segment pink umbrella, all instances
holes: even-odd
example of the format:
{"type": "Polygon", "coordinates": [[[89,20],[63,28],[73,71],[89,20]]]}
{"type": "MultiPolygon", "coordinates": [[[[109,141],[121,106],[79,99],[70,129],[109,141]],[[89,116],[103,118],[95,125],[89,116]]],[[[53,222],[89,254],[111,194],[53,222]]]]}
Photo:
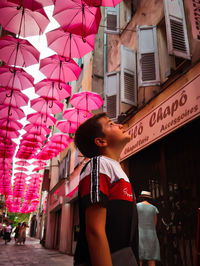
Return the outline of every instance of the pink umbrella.
{"type": "Polygon", "coordinates": [[[64,133],[75,133],[75,132],[77,128],[77,123],[66,120],[61,120],[60,122],[59,120],[56,126],[58,129],[64,133]]]}
{"type": "Polygon", "coordinates": [[[17,107],[26,106],[28,104],[29,98],[18,89],[16,89],[2,88],[4,87],[0,88],[0,104],[6,104],[11,105],[17,107]]]}
{"type": "Polygon", "coordinates": [[[36,113],[35,113],[27,115],[27,120],[32,123],[42,124],[46,124],[46,126],[51,126],[55,124],[57,120],[52,116],[44,113],[38,112],[36,113]]]}
{"type": "Polygon", "coordinates": [[[94,49],[95,35],[96,34],[92,34],[85,37],[83,43],[82,37],[79,35],[73,34],[67,31],[65,31],[61,28],[53,30],[47,33],[46,32],[48,47],[55,51],[58,55],[64,56],[70,58],[80,58],[82,57],[94,49]]]}
{"type": "Polygon", "coordinates": [[[51,130],[44,125],[32,124],[27,124],[24,128],[24,130],[30,133],[35,132],[39,132],[41,134],[46,135],[50,134],[51,130]]]}
{"type": "Polygon", "coordinates": [[[34,80],[32,76],[27,73],[21,68],[17,68],[5,66],[1,66],[0,69],[0,83],[2,87],[13,89],[13,88],[23,90],[28,88],[33,87],[33,82],[34,80]]]}
{"type": "Polygon", "coordinates": [[[26,178],[28,175],[22,172],[18,172],[13,175],[17,178],[26,178]]]}
{"type": "Polygon", "coordinates": [[[20,150],[23,146],[24,148],[28,147],[29,148],[30,147],[35,149],[36,148],[37,149],[41,147],[42,145],[42,143],[38,142],[39,143],[33,142],[31,142],[24,140],[20,142],[20,150]]]}
{"type": "Polygon", "coordinates": [[[17,4],[19,6],[23,5],[22,6],[24,7],[34,11],[34,10],[38,10],[36,9],[47,6],[52,5],[55,3],[55,0],[22,0],[24,1],[20,0],[8,0],[8,2],[12,2],[17,4]]]}
{"type": "Polygon", "coordinates": [[[22,124],[17,121],[10,119],[6,118],[2,118],[1,120],[0,118],[0,129],[6,129],[4,130],[8,129],[9,131],[9,128],[15,130],[13,131],[17,130],[21,130],[23,126],[22,125],[22,124]]]}
{"type": "Polygon", "coordinates": [[[46,77],[50,79],[54,79],[65,82],[69,82],[75,80],[77,80],[80,74],[81,70],[81,68],[76,64],[74,60],[61,56],[57,55],[53,55],[53,56],[48,57],[41,60],[40,63],[40,70],[46,77]]]}
{"type": "Polygon", "coordinates": [[[43,161],[39,160],[37,161],[36,161],[31,164],[36,165],[39,167],[43,167],[47,165],[48,164],[43,161]]]}
{"type": "Polygon", "coordinates": [[[41,96],[46,96],[51,98],[55,98],[56,100],[60,101],[64,99],[69,97],[71,94],[71,86],[63,82],[57,80],[45,79],[39,82],[40,83],[35,84],[35,92],[41,96]]]}
{"type": "Polygon", "coordinates": [[[65,1],[61,0],[57,0],[55,4],[55,8],[54,11],[53,16],[58,22],[61,26],[63,28],[67,31],[79,35],[84,39],[85,36],[92,34],[96,34],[98,31],[99,24],[101,19],[101,13],[100,8],[92,7],[87,5],[81,0],[77,0],[75,1],[71,0],[65,1]]]}
{"type": "Polygon", "coordinates": [[[15,164],[23,166],[30,166],[31,164],[26,161],[17,161],[15,164]]]}
{"type": "Polygon", "coordinates": [[[20,6],[20,7],[16,4],[10,2],[2,1],[1,0],[0,7],[0,24],[1,24],[3,28],[18,35],[19,36],[26,37],[35,35],[39,35],[44,32],[45,29],[49,23],[49,20],[46,14],[43,9],[39,9],[35,11],[31,11],[30,9],[20,6]]]}
{"type": "Polygon", "coordinates": [[[0,129],[0,135],[3,136],[11,138],[17,138],[21,135],[20,134],[17,130],[9,130],[11,131],[7,130],[9,129],[5,130],[0,129]]]}
{"type": "Polygon", "coordinates": [[[24,167],[18,167],[16,168],[15,169],[15,170],[22,171],[28,171],[28,169],[24,167]]]}
{"type": "Polygon", "coordinates": [[[121,0],[82,0],[90,6],[93,6],[97,7],[101,6],[110,7],[114,7],[120,3],[121,2],[123,1],[121,0]]]}
{"type": "Polygon", "coordinates": [[[30,141],[31,139],[32,142],[36,140],[36,141],[40,141],[41,142],[46,141],[46,137],[42,134],[39,135],[31,133],[26,133],[23,135],[23,139],[25,139],[30,141]]]}
{"type": "Polygon", "coordinates": [[[0,58],[8,65],[27,67],[31,65],[36,64],[39,62],[39,58],[40,54],[38,50],[33,46],[32,47],[31,43],[26,40],[15,38],[12,36],[7,35],[0,38],[0,58]]]}
{"type": "Polygon", "coordinates": [[[9,117],[14,120],[19,120],[26,116],[25,115],[22,109],[21,109],[17,107],[12,107],[14,106],[3,104],[5,105],[0,105],[0,117],[4,118],[9,117]]]}
{"type": "Polygon", "coordinates": [[[81,109],[89,111],[90,110],[95,110],[100,108],[100,107],[103,103],[104,102],[99,94],[93,92],[83,91],[85,92],[81,92],[73,94],[73,95],[70,101],[71,104],[78,109],[81,109]]]}
{"type": "Polygon", "coordinates": [[[64,111],[63,116],[65,118],[69,121],[74,122],[78,123],[77,124],[77,126],[85,121],[93,115],[89,112],[88,111],[74,108],[68,108],[68,109],[64,111]]]}
{"type": "Polygon", "coordinates": [[[59,133],[55,133],[49,138],[51,142],[57,143],[60,144],[64,143],[68,143],[70,142],[70,138],[67,134],[59,133]]]}
{"type": "Polygon", "coordinates": [[[31,100],[31,107],[35,110],[43,113],[47,112],[46,113],[54,114],[62,112],[63,108],[64,105],[53,98],[45,97],[46,96],[41,96],[41,97],[31,100]]]}
{"type": "Polygon", "coordinates": [[[32,171],[34,172],[39,171],[44,169],[46,167],[35,167],[32,171]]]}

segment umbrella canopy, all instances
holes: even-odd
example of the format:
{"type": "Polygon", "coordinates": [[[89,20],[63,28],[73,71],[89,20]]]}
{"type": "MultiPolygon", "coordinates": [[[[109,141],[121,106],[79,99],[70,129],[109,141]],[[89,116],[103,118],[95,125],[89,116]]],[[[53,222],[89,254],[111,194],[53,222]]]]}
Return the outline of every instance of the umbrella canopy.
{"type": "Polygon", "coordinates": [[[27,67],[31,65],[36,64],[39,62],[39,58],[40,54],[38,50],[29,42],[26,40],[15,38],[12,36],[7,35],[0,38],[0,58],[8,65],[27,67]]]}
{"type": "Polygon", "coordinates": [[[93,7],[89,6],[86,4],[81,0],[75,0],[77,1],[71,0],[65,1],[61,0],[57,0],[55,4],[55,6],[53,16],[58,22],[61,26],[66,31],[82,36],[83,40],[85,36],[92,34],[96,34],[98,31],[99,24],[101,19],[101,13],[100,8],[93,7]]]}
{"type": "Polygon", "coordinates": [[[16,168],[15,169],[15,170],[22,171],[28,171],[28,169],[24,167],[18,167],[16,168]]]}
{"type": "Polygon", "coordinates": [[[41,96],[41,97],[31,100],[31,107],[35,110],[44,113],[56,114],[57,113],[62,112],[63,108],[64,105],[60,102],[54,99],[55,98],[44,97],[46,96],[41,96]]]}
{"type": "Polygon", "coordinates": [[[30,133],[33,132],[40,132],[38,133],[46,135],[50,134],[51,130],[44,125],[32,124],[27,124],[24,128],[24,130],[30,133]]]}
{"type": "Polygon", "coordinates": [[[11,105],[15,107],[27,106],[26,105],[28,104],[29,98],[18,89],[13,89],[5,88],[1,87],[0,90],[0,104],[6,104],[11,105]]]}
{"type": "Polygon", "coordinates": [[[43,167],[47,165],[48,164],[43,161],[39,160],[35,161],[31,164],[36,165],[39,167],[43,167]]]}
{"type": "Polygon", "coordinates": [[[0,129],[0,135],[3,136],[11,138],[18,138],[20,134],[17,130],[13,129],[9,131],[8,129],[6,130],[0,129]]]}
{"type": "Polygon", "coordinates": [[[35,11],[33,11],[27,8],[25,8],[14,3],[3,1],[1,1],[0,6],[0,24],[1,24],[3,28],[18,35],[19,36],[26,37],[35,35],[39,35],[44,32],[45,29],[49,23],[50,22],[46,14],[42,8],[35,11]]]}
{"type": "Polygon", "coordinates": [[[43,134],[39,135],[31,133],[25,133],[23,136],[23,141],[25,139],[33,142],[36,141],[40,141],[41,142],[46,141],[46,138],[43,134]]]}
{"type": "Polygon", "coordinates": [[[20,0],[8,0],[8,2],[12,2],[18,5],[18,6],[22,5],[24,7],[34,11],[35,10],[39,9],[46,6],[53,5],[55,2],[55,0],[22,0],[24,1],[20,0]]]}
{"type": "Polygon", "coordinates": [[[93,92],[83,91],[85,92],[81,92],[73,94],[73,95],[70,101],[71,104],[78,109],[89,110],[95,110],[100,108],[104,101],[103,100],[99,94],[93,92]]]}
{"type": "Polygon", "coordinates": [[[34,81],[33,77],[26,72],[21,68],[12,67],[6,66],[1,66],[0,69],[0,83],[2,87],[10,88],[11,89],[15,88],[16,89],[24,90],[28,88],[33,87],[33,81],[34,81]]]}
{"type": "Polygon", "coordinates": [[[25,161],[17,161],[15,164],[22,166],[30,166],[31,164],[29,162],[25,161]]]}
{"type": "Polygon", "coordinates": [[[7,118],[5,117],[9,118],[8,117],[14,120],[19,120],[25,117],[24,111],[18,107],[15,107],[10,105],[2,104],[4,105],[0,105],[0,117],[3,118],[7,118]]]}
{"type": "Polygon", "coordinates": [[[6,129],[4,130],[8,129],[8,131],[10,127],[11,131],[20,130],[21,130],[23,126],[22,125],[22,124],[17,121],[10,119],[6,118],[2,118],[1,120],[0,118],[0,129],[6,129]]]}
{"type": "Polygon", "coordinates": [[[39,82],[40,83],[35,84],[35,91],[38,95],[43,96],[54,98],[59,101],[64,100],[62,99],[68,98],[71,94],[71,86],[63,82],[56,80],[49,79],[45,79],[39,82]]]}
{"type": "Polygon", "coordinates": [[[75,133],[75,132],[77,128],[77,123],[66,120],[61,120],[60,122],[59,120],[56,126],[58,129],[64,133],[75,133]]]}
{"type": "Polygon", "coordinates": [[[50,79],[54,79],[65,82],[69,82],[75,80],[77,80],[80,74],[81,70],[81,68],[76,64],[74,60],[61,56],[57,55],[53,55],[53,56],[48,57],[41,60],[40,63],[40,70],[46,77],[50,79]]]}
{"type": "Polygon", "coordinates": [[[84,43],[81,36],[67,31],[65,31],[61,28],[53,30],[47,33],[46,32],[48,47],[55,51],[58,55],[64,56],[70,58],[80,58],[82,57],[94,49],[95,35],[96,34],[93,34],[89,35],[84,38],[84,43]]]}
{"type": "Polygon", "coordinates": [[[68,108],[68,109],[64,111],[63,116],[65,118],[69,121],[77,123],[77,126],[85,121],[93,115],[89,112],[84,110],[73,108],[68,108]]]}
{"type": "Polygon", "coordinates": [[[45,168],[46,167],[35,167],[32,171],[34,172],[39,171],[45,168]]]}
{"type": "Polygon", "coordinates": [[[114,7],[120,3],[121,2],[123,1],[121,0],[82,0],[90,6],[93,6],[97,7],[101,6],[110,7],[114,7]]]}
{"type": "Polygon", "coordinates": [[[27,115],[27,120],[32,123],[41,124],[45,124],[47,126],[51,126],[55,124],[57,120],[52,116],[44,113],[38,112],[36,113],[35,113],[27,115]]]}
{"type": "Polygon", "coordinates": [[[49,138],[51,142],[57,143],[60,144],[65,143],[69,143],[70,141],[70,139],[68,135],[66,134],[60,133],[56,133],[54,134],[49,138]]]}

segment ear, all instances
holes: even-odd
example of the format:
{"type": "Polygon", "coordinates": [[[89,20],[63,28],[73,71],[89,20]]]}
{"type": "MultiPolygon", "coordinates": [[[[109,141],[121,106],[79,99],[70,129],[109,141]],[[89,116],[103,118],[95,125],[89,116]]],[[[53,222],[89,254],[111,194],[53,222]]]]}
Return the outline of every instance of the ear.
{"type": "Polygon", "coordinates": [[[99,147],[101,148],[107,146],[107,142],[104,138],[98,137],[94,139],[95,144],[99,147]]]}

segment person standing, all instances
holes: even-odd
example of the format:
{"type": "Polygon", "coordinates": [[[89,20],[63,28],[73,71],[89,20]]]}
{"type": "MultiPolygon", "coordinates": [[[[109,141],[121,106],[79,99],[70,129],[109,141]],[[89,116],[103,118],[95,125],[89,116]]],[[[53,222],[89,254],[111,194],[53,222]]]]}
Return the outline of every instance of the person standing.
{"type": "Polygon", "coordinates": [[[140,203],[137,203],[138,218],[139,236],[139,252],[140,266],[142,266],[143,262],[144,261],[148,261],[148,266],[154,266],[156,265],[155,261],[160,261],[160,247],[156,231],[157,218],[158,210],[155,206],[151,204],[152,200],[151,193],[147,191],[142,191],[140,197],[139,196],[140,203]]]}
{"type": "Polygon", "coordinates": [[[74,141],[77,147],[84,156],[91,159],[83,168],[80,176],[79,191],[79,207],[80,229],[79,237],[76,248],[74,259],[74,265],[111,266],[112,262],[111,255],[117,251],[130,246],[133,254],[138,258],[138,240],[137,213],[136,204],[129,179],[121,167],[119,161],[120,155],[124,147],[130,140],[130,135],[124,129],[122,125],[116,124],[107,117],[106,113],[100,113],[95,115],[79,126],[76,132],[74,141]],[[130,243],[130,236],[133,235],[132,243],[130,243]],[[131,233],[131,227],[134,229],[132,234],[131,233]]]}
{"type": "Polygon", "coordinates": [[[5,245],[6,245],[8,244],[6,243],[11,241],[11,236],[12,228],[11,223],[10,225],[7,221],[5,228],[4,226],[4,235],[3,239],[5,240],[5,245]]]}
{"type": "Polygon", "coordinates": [[[17,243],[20,243],[21,246],[21,243],[25,244],[26,238],[26,228],[29,226],[25,223],[27,222],[23,222],[19,231],[19,235],[18,238],[17,243]]]}
{"type": "Polygon", "coordinates": [[[19,232],[21,227],[21,223],[18,223],[18,224],[14,231],[15,235],[14,237],[15,241],[16,243],[19,236],[19,232]]]}

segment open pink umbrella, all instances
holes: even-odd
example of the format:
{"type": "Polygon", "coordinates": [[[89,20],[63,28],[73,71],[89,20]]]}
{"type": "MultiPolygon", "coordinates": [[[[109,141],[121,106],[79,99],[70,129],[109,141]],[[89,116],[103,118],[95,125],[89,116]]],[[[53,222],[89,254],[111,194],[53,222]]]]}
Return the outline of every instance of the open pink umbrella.
{"type": "Polygon", "coordinates": [[[26,133],[23,135],[23,139],[29,140],[30,141],[31,139],[32,142],[36,140],[36,141],[40,141],[41,142],[46,141],[46,137],[42,134],[38,135],[39,134],[28,133],[26,133]]]}
{"type": "Polygon", "coordinates": [[[43,124],[45,124],[47,126],[51,126],[55,124],[57,120],[52,116],[48,114],[39,112],[35,113],[27,115],[27,120],[32,123],[43,124]]]}
{"type": "Polygon", "coordinates": [[[39,160],[35,161],[31,164],[36,165],[39,167],[43,167],[47,165],[48,164],[43,161],[39,160]]]}
{"type": "Polygon", "coordinates": [[[70,138],[69,135],[61,133],[54,133],[49,139],[50,141],[56,143],[60,144],[64,143],[68,143],[70,142],[70,138]]]}
{"type": "Polygon", "coordinates": [[[75,132],[77,128],[77,123],[66,120],[61,120],[60,122],[59,120],[56,126],[58,129],[64,133],[75,133],[75,132]]]}
{"type": "Polygon", "coordinates": [[[24,7],[34,11],[35,10],[40,9],[42,7],[53,5],[55,2],[55,0],[22,0],[24,1],[20,0],[8,0],[8,2],[12,2],[17,4],[18,6],[22,5],[24,7]]]}
{"type": "Polygon", "coordinates": [[[46,96],[41,96],[41,97],[31,100],[31,108],[32,108],[37,111],[44,113],[46,112],[47,113],[54,114],[62,112],[63,108],[64,105],[60,102],[54,99],[55,98],[44,97],[46,96]]]}
{"type": "Polygon", "coordinates": [[[0,90],[0,104],[6,104],[11,105],[17,107],[26,106],[28,104],[29,98],[18,89],[13,89],[5,88],[1,87],[0,90]]]}
{"type": "Polygon", "coordinates": [[[0,117],[4,118],[8,117],[14,120],[19,120],[25,117],[24,111],[18,107],[15,107],[10,105],[2,104],[4,105],[0,105],[0,117]]]}
{"type": "Polygon", "coordinates": [[[46,167],[35,167],[32,171],[34,172],[39,171],[44,169],[46,167]]]}
{"type": "Polygon", "coordinates": [[[32,124],[27,124],[24,128],[24,130],[30,133],[35,132],[40,132],[38,133],[46,135],[50,134],[51,130],[44,125],[32,124]]]}
{"type": "Polygon", "coordinates": [[[9,118],[3,118],[1,119],[0,120],[0,128],[3,129],[11,128],[11,130],[12,132],[12,128],[14,130],[21,130],[23,126],[22,124],[17,121],[13,120],[9,118]]]}
{"type": "Polygon", "coordinates": [[[51,98],[55,98],[56,100],[60,101],[64,99],[69,97],[71,94],[71,86],[61,81],[49,79],[45,79],[39,82],[40,83],[35,84],[35,91],[38,95],[42,96],[46,96],[51,98]]]}
{"type": "Polygon", "coordinates": [[[38,9],[35,11],[33,11],[27,8],[25,8],[14,3],[8,2],[2,0],[0,4],[0,24],[1,24],[3,28],[18,35],[19,36],[26,37],[35,35],[39,35],[44,32],[45,29],[49,23],[49,20],[46,14],[43,9],[38,9]]]}
{"type": "Polygon", "coordinates": [[[34,64],[37,64],[39,61],[40,52],[29,42],[26,40],[15,38],[12,36],[7,35],[0,38],[0,58],[8,65],[27,67],[34,64]]]}
{"type": "Polygon", "coordinates": [[[97,7],[101,6],[110,7],[114,7],[120,3],[121,2],[123,1],[121,0],[82,0],[90,6],[93,6],[97,7]]]}
{"type": "Polygon", "coordinates": [[[42,145],[42,143],[41,142],[35,143],[37,142],[31,142],[26,140],[22,140],[20,143],[20,148],[23,147],[27,148],[25,147],[37,148],[37,149],[41,147],[42,145]]]}
{"type": "Polygon", "coordinates": [[[20,134],[17,130],[14,129],[10,130],[6,129],[8,130],[4,130],[0,129],[0,135],[3,136],[11,138],[18,138],[20,134]]]}
{"type": "Polygon", "coordinates": [[[68,109],[64,111],[63,116],[65,118],[69,121],[77,123],[77,126],[85,121],[93,115],[89,112],[88,111],[74,108],[68,108],[68,109]]]}
{"type": "Polygon", "coordinates": [[[71,0],[65,1],[61,0],[57,0],[55,4],[55,8],[54,11],[53,16],[58,22],[61,26],[63,28],[67,31],[79,35],[84,39],[85,36],[92,34],[96,34],[98,31],[99,24],[101,19],[101,13],[100,8],[93,7],[89,6],[86,4],[81,0],[77,0],[75,1],[71,0]]]}
{"type": "Polygon", "coordinates": [[[82,57],[94,49],[95,35],[96,34],[92,34],[85,37],[83,43],[82,37],[79,35],[74,34],[67,31],[65,31],[61,28],[53,30],[47,33],[46,32],[48,47],[55,51],[58,55],[64,56],[70,58],[80,58],[82,57]]]}
{"type": "Polygon", "coordinates": [[[16,89],[24,90],[28,88],[33,87],[33,81],[34,81],[33,77],[26,72],[21,68],[12,67],[6,66],[1,66],[0,69],[0,83],[2,87],[10,88],[11,89],[15,88],[16,89]]]}
{"type": "Polygon", "coordinates": [[[73,95],[70,101],[71,104],[78,109],[81,109],[89,111],[90,110],[95,110],[100,108],[104,101],[103,100],[99,94],[93,92],[83,91],[85,92],[81,92],[73,94],[73,95]]]}
{"type": "Polygon", "coordinates": [[[53,55],[53,56],[48,57],[41,60],[40,63],[40,70],[46,77],[50,79],[54,79],[65,82],[69,82],[75,80],[77,80],[80,74],[81,70],[81,68],[76,64],[74,60],[61,56],[57,55],[53,55]]]}
{"type": "Polygon", "coordinates": [[[25,161],[19,161],[15,162],[15,164],[23,166],[30,166],[31,164],[29,162],[25,161]]]}
{"type": "Polygon", "coordinates": [[[24,167],[16,167],[15,170],[22,171],[28,171],[28,169],[24,167]]]}

